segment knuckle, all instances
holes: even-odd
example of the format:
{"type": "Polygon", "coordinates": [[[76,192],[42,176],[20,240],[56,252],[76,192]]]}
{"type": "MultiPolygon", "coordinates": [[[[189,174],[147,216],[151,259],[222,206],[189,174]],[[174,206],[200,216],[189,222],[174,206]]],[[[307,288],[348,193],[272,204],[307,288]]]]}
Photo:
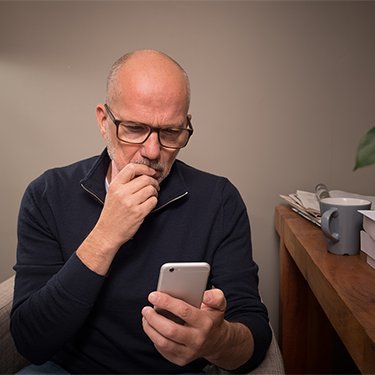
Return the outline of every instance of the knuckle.
{"type": "Polygon", "coordinates": [[[169,294],[165,293],[160,293],[160,301],[162,302],[163,306],[165,309],[170,311],[173,307],[174,302],[172,297],[169,294]]]}
{"type": "Polygon", "coordinates": [[[157,205],[158,201],[157,197],[153,196],[149,198],[149,204],[148,211],[150,211],[157,205]]]}
{"type": "Polygon", "coordinates": [[[146,183],[148,181],[149,177],[147,175],[141,174],[143,175],[140,175],[137,177],[138,181],[143,182],[141,183],[146,183]]]}
{"type": "Polygon", "coordinates": [[[149,185],[146,187],[148,195],[153,196],[151,195],[156,195],[158,194],[154,186],[153,185],[149,185]]]}
{"type": "Polygon", "coordinates": [[[167,338],[161,337],[158,342],[157,345],[157,347],[164,351],[168,351],[170,347],[170,342],[167,338]]]}
{"type": "Polygon", "coordinates": [[[184,303],[179,306],[179,316],[184,320],[190,317],[191,315],[191,308],[186,304],[184,303]]]}
{"type": "Polygon", "coordinates": [[[205,332],[209,332],[213,329],[214,325],[214,322],[212,320],[208,319],[206,319],[203,323],[203,329],[205,332]]]}
{"type": "Polygon", "coordinates": [[[135,169],[135,165],[131,163],[128,163],[124,168],[123,167],[124,171],[128,172],[131,176],[134,176],[136,171],[135,169]]]}
{"type": "Polygon", "coordinates": [[[171,323],[169,328],[166,329],[166,336],[173,340],[174,339],[176,338],[178,334],[178,330],[175,323],[171,323]]]}

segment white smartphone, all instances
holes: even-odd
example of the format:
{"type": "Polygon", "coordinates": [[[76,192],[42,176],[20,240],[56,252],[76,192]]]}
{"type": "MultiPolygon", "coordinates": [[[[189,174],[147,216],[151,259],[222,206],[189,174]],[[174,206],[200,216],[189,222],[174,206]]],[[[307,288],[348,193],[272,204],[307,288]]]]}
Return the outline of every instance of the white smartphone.
{"type": "MultiPolygon", "coordinates": [[[[195,307],[200,308],[203,296],[207,286],[207,282],[210,271],[210,265],[205,262],[182,262],[180,263],[167,263],[161,266],[158,283],[157,290],[168,294],[173,297],[180,299],[190,304],[195,307]]],[[[179,324],[184,324],[184,321],[170,312],[159,308],[155,308],[156,311],[179,324]]]]}

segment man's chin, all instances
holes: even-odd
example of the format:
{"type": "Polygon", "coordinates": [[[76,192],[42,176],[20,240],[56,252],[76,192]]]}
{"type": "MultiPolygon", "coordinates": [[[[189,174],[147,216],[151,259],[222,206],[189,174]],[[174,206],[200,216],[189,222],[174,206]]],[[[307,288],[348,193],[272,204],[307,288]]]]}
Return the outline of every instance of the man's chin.
{"type": "Polygon", "coordinates": [[[170,172],[170,169],[162,171],[156,170],[156,172],[152,177],[158,181],[159,185],[167,178],[170,172]]]}

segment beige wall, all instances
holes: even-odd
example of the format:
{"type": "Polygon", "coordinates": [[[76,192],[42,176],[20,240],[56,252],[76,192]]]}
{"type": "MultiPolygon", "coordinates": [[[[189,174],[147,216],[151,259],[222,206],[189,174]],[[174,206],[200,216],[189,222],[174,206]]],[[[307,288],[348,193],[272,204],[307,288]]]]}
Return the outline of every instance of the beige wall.
{"type": "Polygon", "coordinates": [[[94,113],[96,104],[103,101],[106,75],[113,61],[125,52],[146,48],[153,48],[166,52],[180,62],[190,75],[193,93],[191,110],[195,133],[188,148],[179,154],[182,159],[198,168],[229,177],[239,189],[247,205],[252,224],[254,256],[260,267],[261,290],[276,330],[278,326],[278,237],[273,227],[274,206],[282,203],[279,194],[289,194],[298,189],[312,191],[317,183],[324,182],[331,189],[340,189],[366,194],[374,194],[374,167],[352,172],[356,147],[361,136],[375,124],[375,2],[339,2],[173,1],[17,2],[1,2],[0,6],[0,57],[1,157],[0,282],[13,274],[12,267],[15,262],[17,213],[21,197],[28,183],[48,168],[64,165],[101,152],[104,143],[97,129],[94,113]]]}

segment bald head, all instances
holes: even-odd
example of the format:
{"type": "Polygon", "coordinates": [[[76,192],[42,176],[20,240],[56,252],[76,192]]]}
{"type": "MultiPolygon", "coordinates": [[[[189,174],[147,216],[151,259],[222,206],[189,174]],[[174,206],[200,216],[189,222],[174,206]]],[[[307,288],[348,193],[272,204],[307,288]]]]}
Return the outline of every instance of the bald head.
{"type": "Polygon", "coordinates": [[[143,164],[150,166],[156,170],[154,177],[160,182],[164,180],[168,174],[180,149],[163,146],[160,140],[160,133],[154,129],[163,127],[176,128],[191,128],[191,116],[188,112],[190,97],[189,82],[186,74],[179,64],[165,54],[151,50],[142,50],[125,55],[115,62],[110,71],[107,82],[106,106],[99,104],[96,109],[96,116],[100,131],[107,143],[109,156],[112,160],[107,176],[111,181],[128,163],[143,164]],[[150,126],[152,131],[142,143],[136,143],[124,140],[118,135],[121,121],[121,132],[136,131],[137,125],[129,126],[129,124],[141,124],[150,126]]]}
{"type": "Polygon", "coordinates": [[[117,60],[113,65],[108,75],[107,84],[106,103],[111,106],[126,99],[127,92],[137,93],[147,95],[155,101],[167,101],[174,99],[179,101],[183,97],[186,114],[190,104],[190,86],[188,76],[181,66],[174,60],[168,56],[160,52],[153,50],[143,50],[126,54],[117,60]]]}

